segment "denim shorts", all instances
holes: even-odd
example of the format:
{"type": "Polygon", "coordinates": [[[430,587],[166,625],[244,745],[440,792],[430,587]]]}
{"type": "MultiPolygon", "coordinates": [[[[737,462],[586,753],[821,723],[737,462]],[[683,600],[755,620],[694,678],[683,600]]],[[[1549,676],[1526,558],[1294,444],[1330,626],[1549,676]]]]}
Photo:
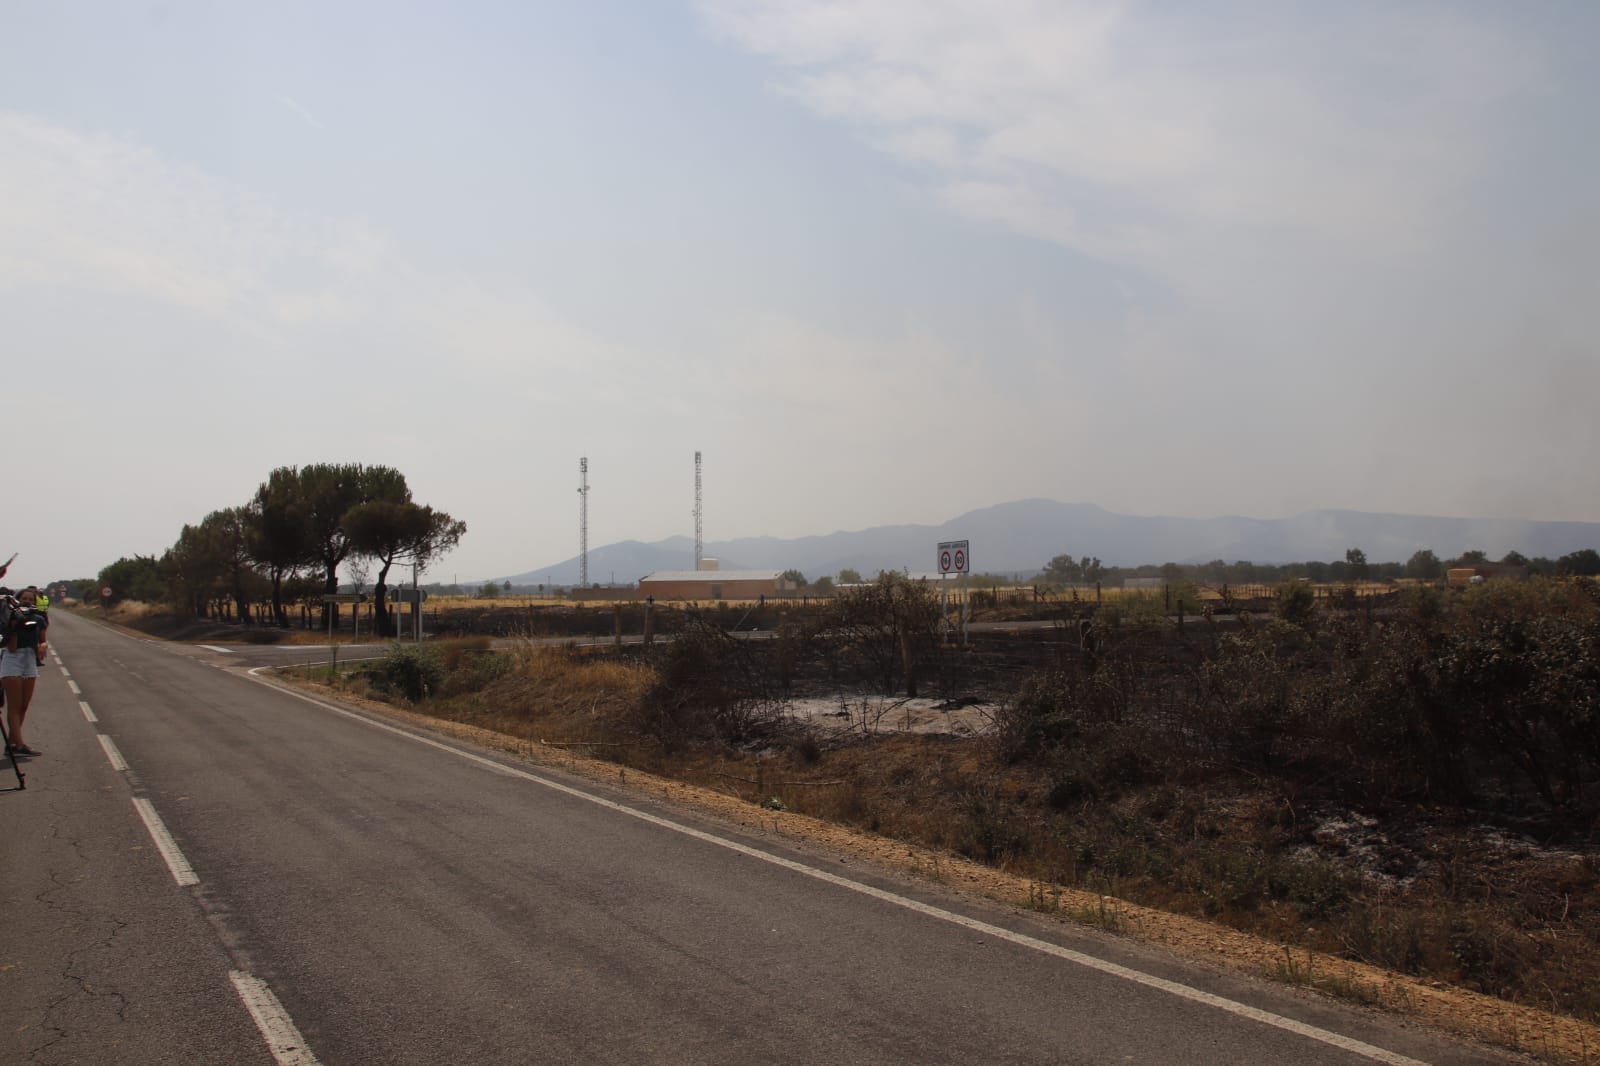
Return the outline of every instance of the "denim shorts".
{"type": "Polygon", "coordinates": [[[33,648],[24,648],[19,650],[0,649],[0,677],[37,678],[39,673],[37,650],[33,648]]]}

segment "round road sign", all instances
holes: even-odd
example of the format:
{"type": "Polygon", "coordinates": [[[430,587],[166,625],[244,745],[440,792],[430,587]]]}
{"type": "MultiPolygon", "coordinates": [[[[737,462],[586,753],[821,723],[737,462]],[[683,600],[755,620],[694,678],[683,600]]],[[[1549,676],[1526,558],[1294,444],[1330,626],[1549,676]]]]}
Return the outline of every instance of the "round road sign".
{"type": "Polygon", "coordinates": [[[102,599],[110,599],[113,593],[111,586],[107,585],[102,585],[99,590],[99,594],[102,599]]]}
{"type": "Polygon", "coordinates": [[[966,557],[964,551],[956,550],[954,557],[954,569],[958,572],[965,572],[966,568],[966,557]]]}
{"type": "Polygon", "coordinates": [[[939,558],[940,569],[941,573],[947,573],[951,570],[952,560],[950,551],[941,551],[939,558]]]}

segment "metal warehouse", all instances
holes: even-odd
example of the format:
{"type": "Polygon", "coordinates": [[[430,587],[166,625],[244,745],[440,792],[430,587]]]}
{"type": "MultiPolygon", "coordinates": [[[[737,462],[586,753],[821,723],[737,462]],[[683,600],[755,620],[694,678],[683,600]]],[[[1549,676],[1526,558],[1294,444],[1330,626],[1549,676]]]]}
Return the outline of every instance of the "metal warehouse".
{"type": "Polygon", "coordinates": [[[793,581],[784,579],[778,570],[683,570],[654,572],[638,581],[640,593],[661,600],[686,601],[713,600],[744,600],[796,591],[797,587],[793,581]]]}

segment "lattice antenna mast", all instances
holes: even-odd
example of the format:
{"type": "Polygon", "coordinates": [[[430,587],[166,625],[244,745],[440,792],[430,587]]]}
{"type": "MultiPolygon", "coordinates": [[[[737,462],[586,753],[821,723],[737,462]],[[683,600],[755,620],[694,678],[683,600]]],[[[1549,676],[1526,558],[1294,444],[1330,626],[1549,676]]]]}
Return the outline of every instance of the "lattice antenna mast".
{"type": "Polygon", "coordinates": [[[580,461],[580,485],[577,491],[580,497],[580,587],[588,588],[588,571],[587,548],[588,537],[587,524],[587,500],[590,488],[588,481],[588,460],[584,456],[580,461]]]}
{"type": "Polygon", "coordinates": [[[695,476],[694,501],[695,544],[694,559],[694,570],[699,571],[703,556],[702,515],[702,454],[697,450],[694,454],[695,476]]]}

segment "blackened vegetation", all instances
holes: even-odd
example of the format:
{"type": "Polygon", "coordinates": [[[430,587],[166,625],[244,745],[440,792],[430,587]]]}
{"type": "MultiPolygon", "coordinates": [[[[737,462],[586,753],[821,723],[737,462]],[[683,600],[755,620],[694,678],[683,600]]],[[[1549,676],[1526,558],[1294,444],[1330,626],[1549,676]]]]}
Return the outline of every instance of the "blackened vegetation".
{"type": "Polygon", "coordinates": [[[748,746],[781,740],[807,746],[815,741],[783,714],[784,702],[801,691],[849,689],[884,693],[902,690],[914,697],[922,677],[936,677],[942,689],[951,683],[940,639],[938,606],[925,586],[891,574],[856,593],[822,602],[816,609],[783,612],[770,639],[749,639],[762,620],[751,623],[752,609],[735,614],[726,609],[667,612],[673,638],[651,653],[659,676],[641,708],[641,724],[648,734],[667,746],[709,741],[748,746]]]}
{"type": "MultiPolygon", "coordinates": [[[[1274,599],[1224,600],[1179,628],[1158,597],[1044,604],[1053,628],[974,633],[964,647],[942,617],[934,588],[888,574],[851,593],[813,603],[652,609],[652,630],[661,641],[643,653],[662,674],[647,720],[650,734],[675,743],[714,740],[742,744],[779,731],[782,701],[796,695],[868,693],[1002,702],[993,742],[1003,764],[1044,764],[1081,748],[1116,764],[1105,784],[1151,777],[1188,781],[1241,772],[1277,778],[1341,803],[1432,802],[1536,819],[1547,833],[1586,833],[1600,810],[1600,587],[1590,582],[1493,582],[1460,593],[1422,586],[1381,598],[1312,601],[1305,586],[1286,582],[1274,599]]],[[[600,607],[483,609],[478,617],[452,611],[440,622],[456,632],[605,639],[619,622],[628,635],[642,632],[645,604],[600,607]]]]}
{"type": "Polygon", "coordinates": [[[1490,583],[1461,595],[1417,587],[1379,609],[1311,610],[1290,594],[1276,614],[1205,618],[1178,635],[1167,618],[1102,612],[1085,623],[1061,629],[1058,661],[1021,679],[997,724],[996,747],[1004,761],[1048,764],[1089,748],[1103,767],[1093,775],[1109,786],[1158,774],[1163,779],[1193,781],[1241,772],[1278,779],[1330,801],[1369,806],[1402,801],[1469,807],[1535,820],[1546,834],[1587,836],[1600,809],[1600,592],[1592,583],[1490,583]]]}
{"type": "Polygon", "coordinates": [[[670,750],[685,744],[713,741],[735,746],[765,740],[780,733],[783,723],[778,691],[767,665],[766,649],[730,634],[706,616],[688,615],[675,639],[662,647],[656,659],[658,681],[649,689],[639,709],[638,728],[670,750]]]}

